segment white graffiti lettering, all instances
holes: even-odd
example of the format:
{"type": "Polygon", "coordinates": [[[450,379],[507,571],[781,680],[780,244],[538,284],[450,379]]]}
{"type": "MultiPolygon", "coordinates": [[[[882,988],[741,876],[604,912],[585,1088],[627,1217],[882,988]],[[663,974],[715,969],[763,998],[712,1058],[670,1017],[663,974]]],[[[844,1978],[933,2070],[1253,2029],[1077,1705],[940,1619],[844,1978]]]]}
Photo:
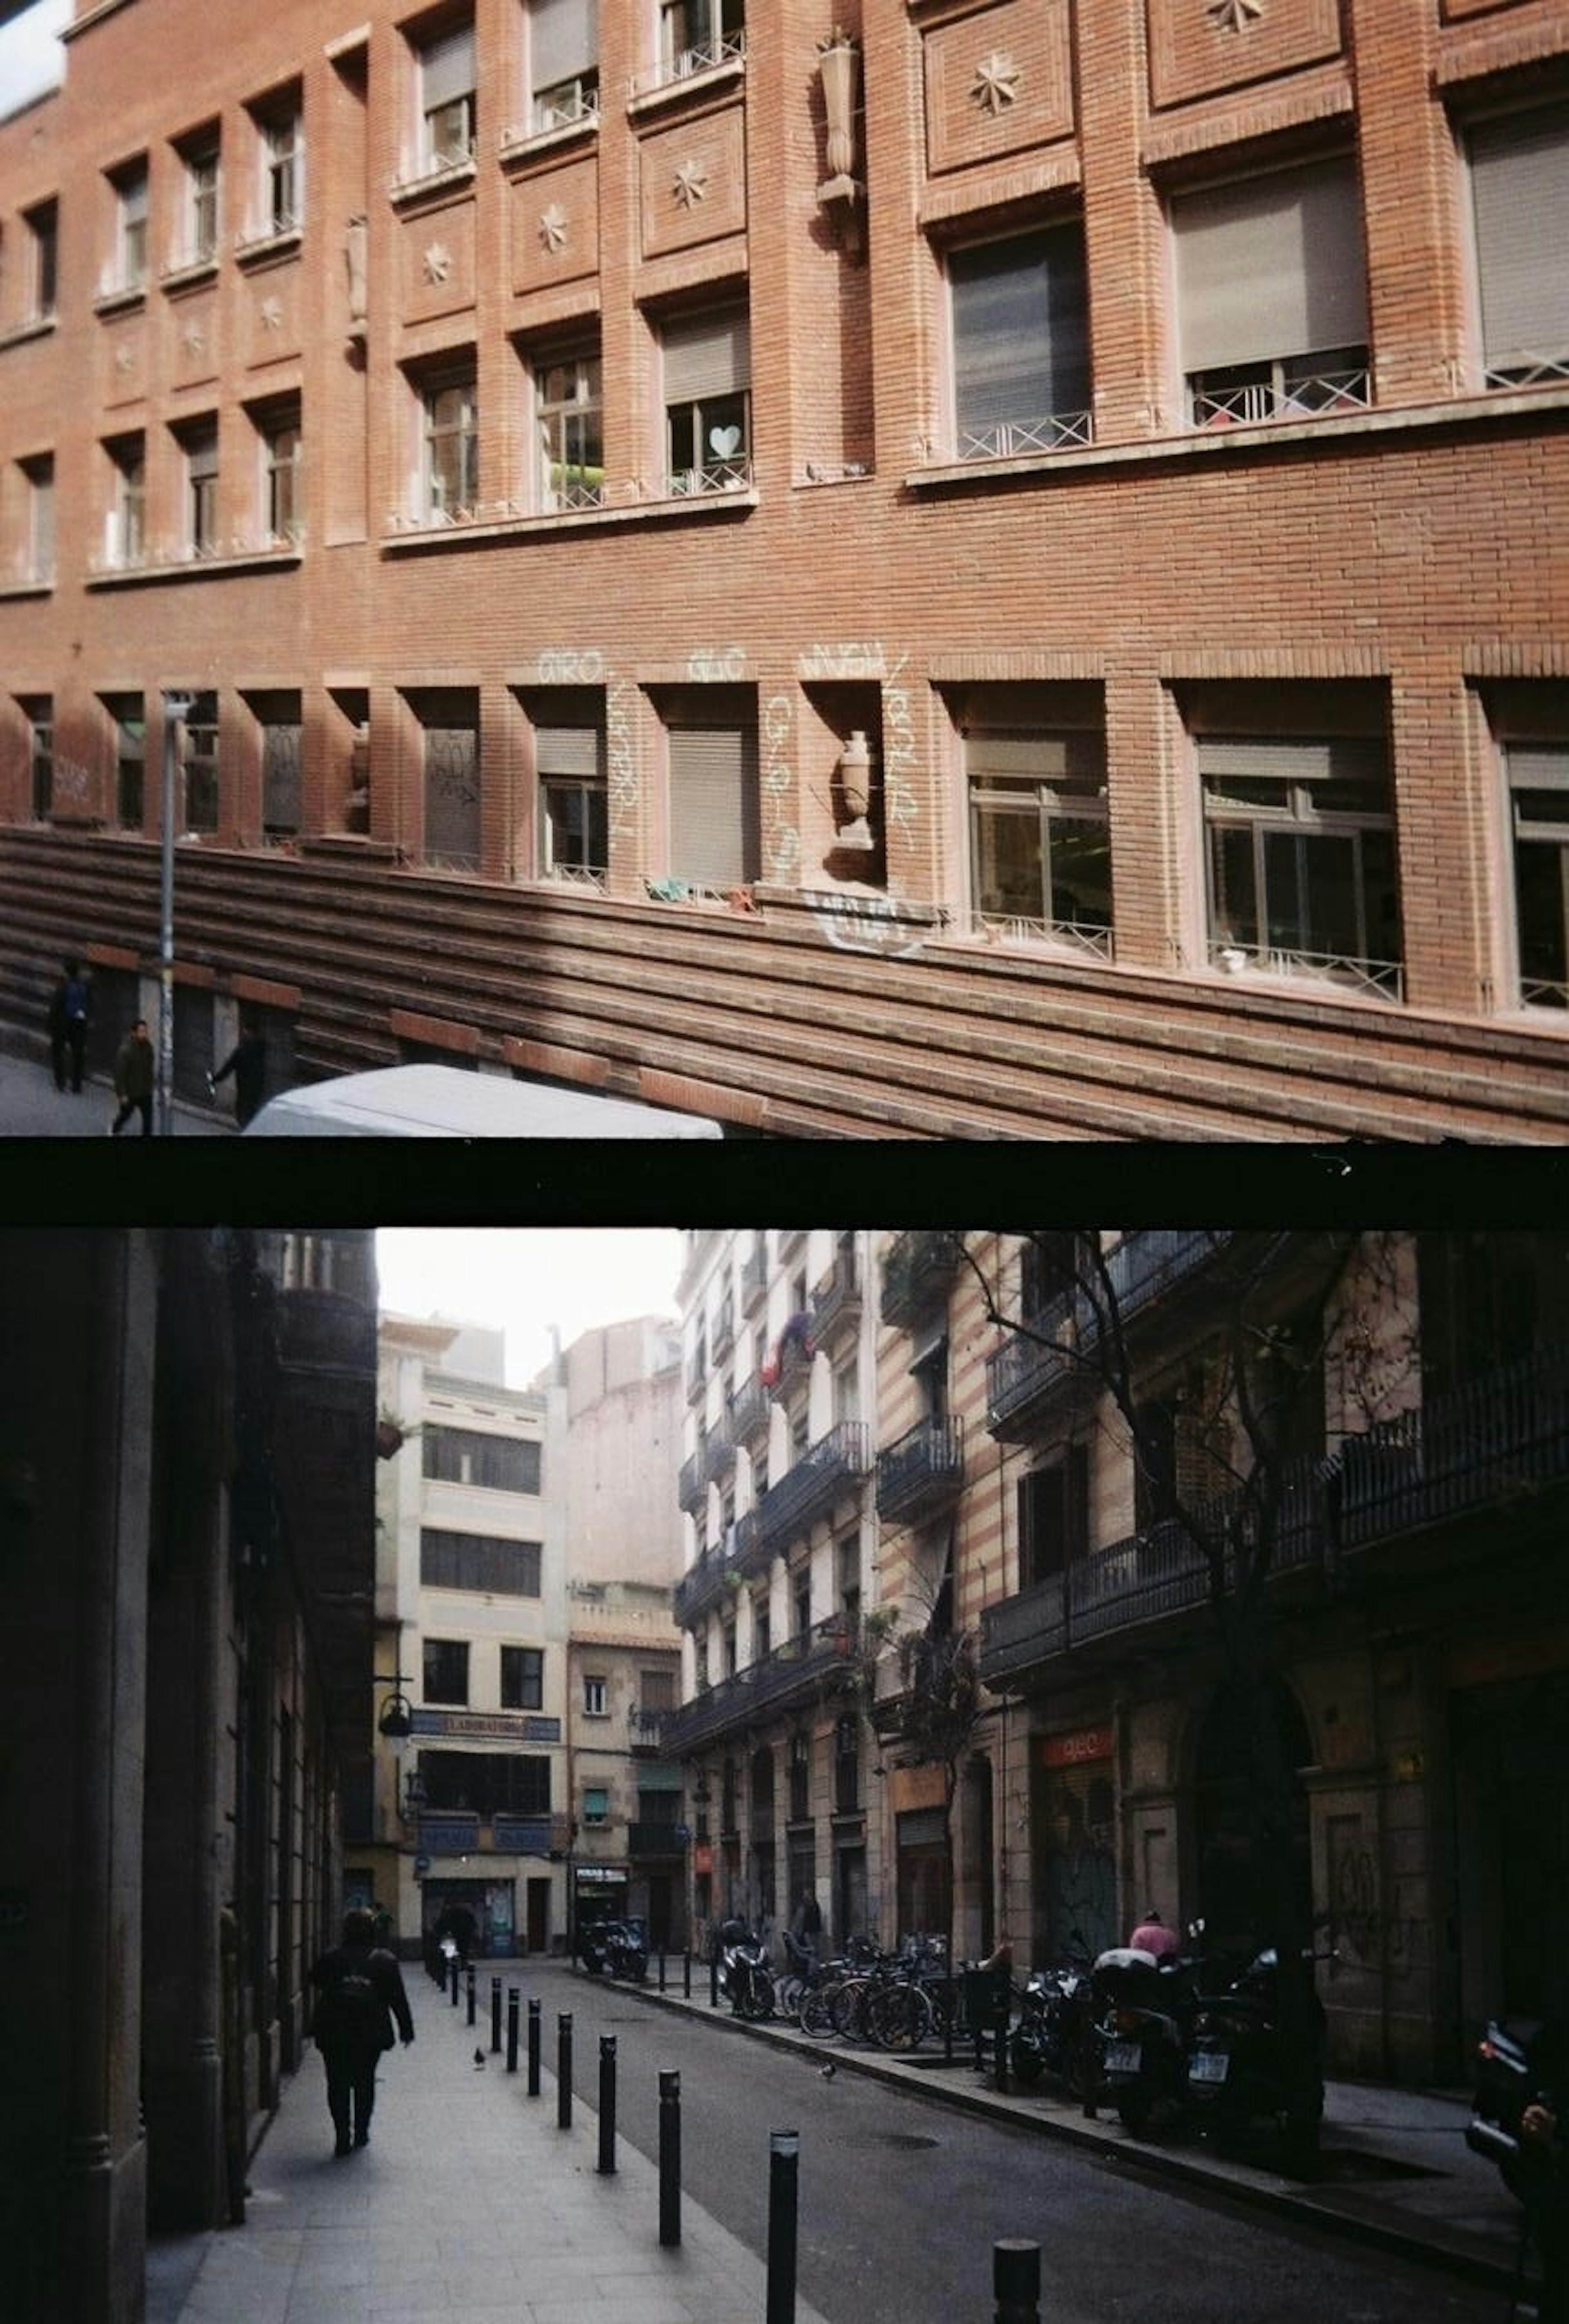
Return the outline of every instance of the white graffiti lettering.
{"type": "Polygon", "coordinates": [[[687,669],[688,682],[696,684],[736,683],[743,681],[747,675],[747,660],[744,650],[736,642],[724,648],[696,649],[688,657],[687,669]]]}
{"type": "Polygon", "coordinates": [[[922,938],[902,917],[899,906],[888,898],[813,893],[806,898],[820,933],[834,948],[894,958],[911,957],[921,950],[922,938]]]}
{"type": "Polygon", "coordinates": [[[632,688],[623,681],[613,680],[607,689],[605,724],[609,817],[611,841],[628,838],[635,835],[638,798],[638,787],[629,706],[632,688]]]}
{"type": "Polygon", "coordinates": [[[793,747],[794,715],[793,696],[780,692],[768,698],[762,715],[763,762],[761,771],[762,836],[770,880],[787,885],[798,873],[802,853],[800,833],[791,816],[794,790],[793,747]]]}
{"type": "Polygon", "coordinates": [[[597,685],[605,680],[605,662],[603,653],[597,649],[577,650],[565,649],[544,651],[538,657],[536,682],[540,685],[597,685]]]}

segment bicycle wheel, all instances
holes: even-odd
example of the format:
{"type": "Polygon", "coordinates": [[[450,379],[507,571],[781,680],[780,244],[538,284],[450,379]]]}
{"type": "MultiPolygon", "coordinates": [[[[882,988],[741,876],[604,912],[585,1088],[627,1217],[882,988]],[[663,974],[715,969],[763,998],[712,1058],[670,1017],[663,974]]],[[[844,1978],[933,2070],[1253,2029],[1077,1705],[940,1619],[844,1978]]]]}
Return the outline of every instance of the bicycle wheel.
{"type": "Polygon", "coordinates": [[[864,2041],[866,2037],[865,2014],[872,1986],[870,1978],[858,1977],[846,1979],[836,1993],[833,2005],[833,2021],[835,2033],[847,2041],[864,2041]]]}
{"type": "Polygon", "coordinates": [[[803,1993],[798,2010],[798,2022],[803,2033],[813,2038],[827,2038],[836,2032],[834,2021],[834,2004],[839,1989],[839,1980],[831,1980],[808,1988],[803,1993]]]}
{"type": "Polygon", "coordinates": [[[872,1995],[866,2005],[866,2027],[873,2041],[885,2050],[894,2052],[904,2052],[917,2047],[932,2027],[932,2014],[929,2002],[920,1987],[908,1983],[891,1985],[872,1995]]]}
{"type": "Polygon", "coordinates": [[[806,1989],[804,1979],[797,1973],[791,1972],[775,1979],[774,1996],[776,2009],[780,2015],[792,2018],[798,2017],[806,1989]]]}

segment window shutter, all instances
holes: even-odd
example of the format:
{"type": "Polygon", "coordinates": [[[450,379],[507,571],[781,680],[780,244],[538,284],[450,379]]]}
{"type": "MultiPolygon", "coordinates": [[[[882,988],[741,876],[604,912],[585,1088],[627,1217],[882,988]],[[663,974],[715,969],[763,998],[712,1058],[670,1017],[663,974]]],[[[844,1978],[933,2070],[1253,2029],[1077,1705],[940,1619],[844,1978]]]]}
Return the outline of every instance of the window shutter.
{"type": "Polygon", "coordinates": [[[1569,790],[1569,746],[1548,744],[1528,745],[1510,742],[1506,750],[1509,778],[1511,788],[1536,790],[1569,790]]]}
{"type": "Polygon", "coordinates": [[[420,60],[423,109],[428,113],[472,93],[475,88],[475,51],[473,25],[466,25],[432,42],[422,50],[420,60]]]}
{"type": "Polygon", "coordinates": [[[754,735],[744,727],[671,729],[669,735],[670,807],[670,872],[673,877],[702,887],[726,890],[756,878],[760,849],[754,735]]]}
{"type": "Polygon", "coordinates": [[[745,310],[738,309],[669,325],[663,332],[664,399],[667,404],[681,403],[746,391],[750,382],[749,318],[745,310]]]}
{"type": "Polygon", "coordinates": [[[1085,409],[1089,403],[1084,252],[1079,228],[1075,226],[952,254],[948,268],[952,299],[956,420],[960,429],[976,432],[1006,422],[1030,422],[1085,409]]]}
{"type": "Polygon", "coordinates": [[[531,80],[534,90],[549,89],[586,73],[596,64],[598,50],[597,0],[534,0],[531,20],[531,80]]]}
{"type": "Polygon", "coordinates": [[[1297,783],[1334,779],[1377,781],[1384,771],[1384,754],[1378,742],[1369,738],[1344,737],[1333,739],[1282,741],[1202,736],[1195,746],[1200,776],[1216,780],[1270,780],[1297,783]]]}
{"type": "Polygon", "coordinates": [[[536,729],[536,774],[594,780],[602,777],[601,737],[593,727],[540,726],[536,729]]]}
{"type": "Polygon", "coordinates": [[[1104,780],[1103,752],[1098,735],[1072,733],[1020,733],[974,725],[966,730],[964,744],[966,771],[972,782],[1029,780],[1035,782],[1073,781],[1100,783],[1104,780]]]}
{"type": "Polygon", "coordinates": [[[1490,371],[1569,355],[1569,131],[1562,114],[1536,112],[1477,124],[1469,138],[1485,360],[1490,371]]]}
{"type": "Polygon", "coordinates": [[[1367,308],[1357,172],[1350,159],[1285,171],[1179,197],[1172,201],[1184,371],[1193,372],[1366,344],[1367,308]]]}

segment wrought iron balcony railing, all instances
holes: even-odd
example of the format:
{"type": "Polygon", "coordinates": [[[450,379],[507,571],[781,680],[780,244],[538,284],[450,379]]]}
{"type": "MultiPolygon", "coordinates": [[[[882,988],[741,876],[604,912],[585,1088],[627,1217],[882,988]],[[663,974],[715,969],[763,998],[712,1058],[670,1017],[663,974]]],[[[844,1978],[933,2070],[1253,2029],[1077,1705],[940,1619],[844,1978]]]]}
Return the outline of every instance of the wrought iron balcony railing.
{"type": "Polygon", "coordinates": [[[908,1231],[897,1236],[883,1255],[881,1306],[881,1322],[900,1329],[918,1321],[946,1295],[959,1260],[958,1239],[948,1231],[908,1231]]]}
{"type": "Polygon", "coordinates": [[[678,1624],[688,1627],[723,1596],[731,1577],[736,1572],[736,1537],[734,1526],[725,1543],[704,1550],[678,1582],[673,1594],[673,1611],[678,1624]]]}
{"type": "Polygon", "coordinates": [[[877,1467],[877,1506],[880,1517],[910,1523],[946,1505],[962,1487],[964,1472],[964,1423],[961,1418],[923,1421],[879,1454],[877,1467]]]}
{"type": "Polygon", "coordinates": [[[706,1485],[708,1473],[706,1463],[706,1443],[700,1443],[697,1448],[683,1462],[678,1475],[678,1499],[682,1509],[690,1513],[700,1505],[706,1485]]]}
{"type": "Polygon", "coordinates": [[[860,1318],[863,1298],[859,1265],[855,1252],[842,1250],[836,1253],[831,1272],[811,1293],[810,1314],[813,1339],[816,1344],[823,1345],[831,1333],[860,1318]]]}
{"type": "Polygon", "coordinates": [[[749,1253],[743,1264],[741,1282],[741,1295],[743,1310],[749,1314],[766,1291],[767,1274],[766,1253],[760,1240],[749,1253]]]}
{"type": "Polygon", "coordinates": [[[787,1473],[761,1497],[755,1513],[759,1536],[764,1546],[771,1546],[798,1533],[831,1508],[845,1490],[868,1474],[871,1465],[868,1428],[862,1423],[842,1423],[808,1449],[787,1473]]]}
{"type": "Polygon", "coordinates": [[[666,1757],[678,1759],[710,1744],[720,1734],[783,1711],[791,1702],[819,1689],[851,1684],[857,1638],[854,1624],[843,1613],[828,1617],[734,1674],[722,1680],[669,1717],[662,1738],[666,1757]]]}
{"type": "Polygon", "coordinates": [[[739,1445],[748,1443],[767,1427],[771,1398],[756,1373],[734,1391],[727,1401],[726,1417],[733,1442],[739,1445]]]}

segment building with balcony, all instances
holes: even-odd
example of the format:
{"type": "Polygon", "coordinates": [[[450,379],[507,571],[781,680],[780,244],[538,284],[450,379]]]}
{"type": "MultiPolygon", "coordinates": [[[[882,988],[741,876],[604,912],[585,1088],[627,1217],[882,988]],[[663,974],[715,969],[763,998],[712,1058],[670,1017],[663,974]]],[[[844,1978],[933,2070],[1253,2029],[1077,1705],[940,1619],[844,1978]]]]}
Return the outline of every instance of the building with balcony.
{"type": "Polygon", "coordinates": [[[673,1602],[684,1635],[682,1705],[666,1731],[666,1748],[686,1769],[694,1932],[731,1913],[779,1925],[811,1894],[835,1940],[882,1925],[879,1771],[863,1698],[861,1617],[871,1600],[875,1520],[873,1438],[875,1298],[870,1287],[871,1236],[814,1231],[691,1231],[680,1295],[688,1358],[687,1456],[725,1429],[732,1455],[682,1507],[687,1555],[673,1602]]]}
{"type": "Polygon", "coordinates": [[[0,1260],[0,1324],[7,1348],[26,1352],[0,1383],[0,1487],[5,1509],[7,1658],[0,1722],[8,1856],[3,1906],[6,1967],[0,2024],[10,2102],[0,2112],[0,2223],[8,2252],[5,2311],[20,2324],[103,2324],[143,2313],[147,2229],[198,2232],[245,2218],[247,2158],[306,2044],[309,1963],[335,1935],[347,1895],[344,1834],[369,1783],[374,1565],[375,1290],[369,1232],[81,1229],[6,1234],[0,1260]]]}
{"type": "MultiPolygon", "coordinates": [[[[1569,497],[1569,20],[1551,0],[681,0],[275,1],[239,43],[213,42],[201,0],[80,0],[63,85],[0,124],[0,1041],[37,1051],[59,958],[83,954],[96,980],[95,1065],[158,994],[162,836],[175,846],[175,1082],[197,1103],[241,1006],[263,1018],[275,1080],[432,1058],[648,1098],[762,1135],[1562,1141],[1569,1117],[1569,584],[1561,550],[1569,497]]],[[[734,1333],[760,1286],[736,1282],[734,1333]]]]}

